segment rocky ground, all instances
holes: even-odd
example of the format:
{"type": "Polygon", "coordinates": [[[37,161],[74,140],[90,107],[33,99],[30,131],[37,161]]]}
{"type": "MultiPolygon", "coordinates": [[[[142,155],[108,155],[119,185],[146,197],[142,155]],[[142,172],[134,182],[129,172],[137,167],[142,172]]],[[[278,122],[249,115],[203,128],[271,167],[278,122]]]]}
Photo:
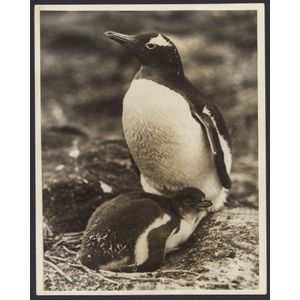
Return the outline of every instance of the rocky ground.
{"type": "Polygon", "coordinates": [[[77,132],[70,134],[70,128],[58,131],[51,129],[45,130],[43,148],[43,195],[44,217],[44,290],[54,291],[63,290],[81,290],[85,291],[106,290],[133,290],[204,289],[256,289],[258,285],[258,215],[255,167],[252,161],[245,158],[240,164],[246,172],[241,173],[240,170],[232,170],[233,185],[226,208],[219,212],[208,216],[199,226],[190,239],[178,251],[168,255],[163,267],[155,273],[132,274],[107,272],[95,273],[81,266],[77,259],[77,253],[80,247],[82,233],[91,214],[97,206],[119,194],[134,189],[140,189],[139,181],[131,166],[126,145],[123,140],[111,140],[91,139],[77,132]],[[54,148],[51,142],[61,140],[54,148]]]}

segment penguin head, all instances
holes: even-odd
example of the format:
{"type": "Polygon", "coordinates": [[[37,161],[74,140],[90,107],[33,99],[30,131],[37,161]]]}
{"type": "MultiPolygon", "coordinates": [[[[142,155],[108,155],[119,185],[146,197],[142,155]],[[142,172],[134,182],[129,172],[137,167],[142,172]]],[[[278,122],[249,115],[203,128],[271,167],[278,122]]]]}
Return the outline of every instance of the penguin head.
{"type": "Polygon", "coordinates": [[[180,56],[178,51],[176,47],[172,41],[168,38],[162,34],[158,33],[144,33],[136,35],[127,35],[111,31],[103,33],[109,38],[115,41],[129,49],[139,60],[142,65],[155,67],[164,69],[168,68],[177,70],[177,72],[182,72],[182,64],[180,56]]]}
{"type": "Polygon", "coordinates": [[[199,189],[193,188],[186,188],[176,194],[174,198],[174,205],[177,211],[183,218],[187,215],[195,214],[199,213],[202,210],[212,205],[212,202],[208,200],[205,200],[205,194],[201,191],[199,189]]]}

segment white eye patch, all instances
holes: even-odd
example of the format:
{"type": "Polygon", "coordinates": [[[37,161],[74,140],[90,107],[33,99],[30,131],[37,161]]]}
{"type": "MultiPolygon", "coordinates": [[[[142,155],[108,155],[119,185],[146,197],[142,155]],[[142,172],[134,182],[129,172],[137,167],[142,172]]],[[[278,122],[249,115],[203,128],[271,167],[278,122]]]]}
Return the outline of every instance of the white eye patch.
{"type": "Polygon", "coordinates": [[[160,46],[172,46],[172,44],[170,42],[163,38],[161,34],[158,35],[158,36],[151,39],[150,39],[148,43],[153,44],[160,46]]]}

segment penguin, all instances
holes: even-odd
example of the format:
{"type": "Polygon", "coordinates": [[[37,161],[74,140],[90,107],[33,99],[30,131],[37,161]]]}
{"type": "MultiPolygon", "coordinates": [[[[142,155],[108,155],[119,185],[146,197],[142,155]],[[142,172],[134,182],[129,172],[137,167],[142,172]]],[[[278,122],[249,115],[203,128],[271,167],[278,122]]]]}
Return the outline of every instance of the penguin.
{"type": "Polygon", "coordinates": [[[140,192],[133,192],[120,195],[98,207],[91,217],[87,225],[83,238],[80,254],[80,260],[82,264],[92,269],[97,270],[101,269],[113,271],[132,272],[143,272],[152,271],[158,268],[163,264],[166,253],[176,250],[185,240],[182,233],[178,234],[181,231],[185,231],[187,226],[194,227],[199,213],[198,212],[213,204],[209,201],[204,199],[205,195],[197,189],[193,188],[187,188],[180,192],[172,199],[163,196],[140,192]]]}
{"type": "Polygon", "coordinates": [[[177,192],[187,187],[194,187],[204,192],[206,196],[213,204],[205,213],[201,212],[203,218],[210,212],[218,211],[224,206],[231,183],[230,174],[232,161],[230,137],[222,114],[214,104],[202,96],[202,94],[185,76],[180,55],[174,43],[167,37],[160,33],[144,33],[136,35],[129,35],[108,31],[105,35],[128,49],[139,61],[141,66],[131,83],[129,88],[123,100],[122,124],[125,137],[130,153],[133,166],[140,177],[141,184],[145,192],[172,197],[177,192]]]}

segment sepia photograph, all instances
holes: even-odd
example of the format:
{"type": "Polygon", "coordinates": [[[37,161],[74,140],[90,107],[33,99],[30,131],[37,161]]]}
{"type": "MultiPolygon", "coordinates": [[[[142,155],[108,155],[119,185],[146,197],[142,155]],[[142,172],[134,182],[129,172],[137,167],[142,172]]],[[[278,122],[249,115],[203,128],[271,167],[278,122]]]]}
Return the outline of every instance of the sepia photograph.
{"type": "Polygon", "coordinates": [[[70,295],[231,294],[267,294],[267,224],[265,56],[265,12],[263,3],[249,4],[191,4],[57,5],[34,5],[35,109],[35,195],[36,295],[70,295]]]}

